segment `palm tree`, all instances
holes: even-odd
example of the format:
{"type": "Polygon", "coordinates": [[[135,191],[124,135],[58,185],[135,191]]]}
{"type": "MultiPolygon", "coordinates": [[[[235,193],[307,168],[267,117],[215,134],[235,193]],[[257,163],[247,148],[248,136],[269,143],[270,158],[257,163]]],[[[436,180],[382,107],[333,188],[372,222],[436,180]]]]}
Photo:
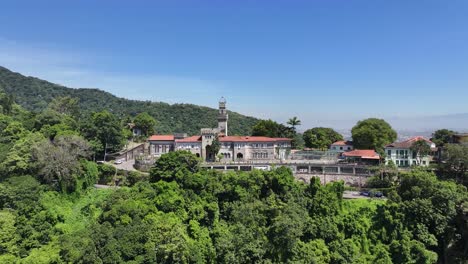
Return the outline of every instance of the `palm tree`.
{"type": "Polygon", "coordinates": [[[301,125],[301,121],[296,117],[292,117],[294,118],[290,118],[287,123],[287,124],[291,126],[294,131],[295,131],[295,127],[301,125]]]}

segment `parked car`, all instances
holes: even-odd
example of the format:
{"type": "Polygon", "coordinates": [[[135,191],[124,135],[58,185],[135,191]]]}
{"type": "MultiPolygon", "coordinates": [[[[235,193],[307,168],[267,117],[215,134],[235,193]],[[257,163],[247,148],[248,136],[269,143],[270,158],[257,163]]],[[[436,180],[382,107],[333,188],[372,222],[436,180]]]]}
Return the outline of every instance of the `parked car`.
{"type": "Polygon", "coordinates": [[[368,191],[362,191],[361,190],[360,195],[368,197],[372,194],[368,191]]]}
{"type": "Polygon", "coordinates": [[[379,191],[375,193],[374,196],[378,198],[379,198],[383,197],[383,193],[379,191]]]}
{"type": "Polygon", "coordinates": [[[115,159],[114,164],[122,164],[123,161],[120,159],[118,160],[116,160],[115,159]]]}

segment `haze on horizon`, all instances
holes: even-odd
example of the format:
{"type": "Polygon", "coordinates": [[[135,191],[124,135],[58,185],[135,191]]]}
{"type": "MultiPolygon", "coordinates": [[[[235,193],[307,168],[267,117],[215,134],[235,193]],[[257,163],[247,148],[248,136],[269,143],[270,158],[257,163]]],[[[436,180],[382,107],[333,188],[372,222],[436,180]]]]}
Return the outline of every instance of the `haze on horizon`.
{"type": "Polygon", "coordinates": [[[96,87],[125,98],[180,103],[190,103],[215,107],[220,96],[228,98],[228,109],[245,114],[285,122],[289,117],[298,116],[303,122],[303,127],[328,126],[345,129],[361,118],[372,117],[387,118],[398,130],[411,126],[416,130],[446,127],[457,129],[468,129],[468,32],[465,27],[468,23],[468,1],[386,1],[253,1],[249,2],[175,1],[132,2],[120,1],[110,3],[91,1],[48,1],[44,3],[20,0],[3,2],[0,12],[0,65],[15,71],[71,87],[96,87]]]}

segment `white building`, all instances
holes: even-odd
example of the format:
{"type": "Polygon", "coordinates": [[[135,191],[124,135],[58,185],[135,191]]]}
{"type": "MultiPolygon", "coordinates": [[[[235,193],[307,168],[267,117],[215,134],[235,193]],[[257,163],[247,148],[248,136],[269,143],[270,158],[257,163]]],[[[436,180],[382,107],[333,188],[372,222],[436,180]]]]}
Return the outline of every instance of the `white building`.
{"type": "Polygon", "coordinates": [[[401,142],[397,142],[390,144],[385,147],[386,163],[391,161],[398,167],[408,167],[416,165],[427,166],[431,162],[436,151],[437,151],[435,143],[421,136],[417,136],[401,142]],[[421,140],[425,141],[431,149],[431,153],[427,156],[419,157],[420,164],[418,164],[418,160],[417,153],[411,151],[411,147],[415,142],[421,140]]]}
{"type": "Polygon", "coordinates": [[[330,145],[329,151],[330,150],[336,152],[342,153],[343,152],[351,151],[354,149],[352,141],[337,141],[330,145]]]}

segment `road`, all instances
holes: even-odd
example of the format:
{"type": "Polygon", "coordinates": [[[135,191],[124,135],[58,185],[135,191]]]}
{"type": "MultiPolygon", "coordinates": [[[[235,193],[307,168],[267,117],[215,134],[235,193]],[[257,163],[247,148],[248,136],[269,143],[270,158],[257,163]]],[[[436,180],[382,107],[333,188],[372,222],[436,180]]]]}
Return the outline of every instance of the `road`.
{"type": "Polygon", "coordinates": [[[112,162],[106,162],[106,163],[115,167],[118,169],[122,170],[131,171],[137,171],[133,166],[135,161],[134,160],[130,160],[128,161],[124,161],[120,164],[115,164],[112,162]]]}
{"type": "Polygon", "coordinates": [[[346,199],[369,199],[369,197],[364,196],[360,195],[358,191],[344,191],[343,194],[343,198],[346,199]]]}
{"type": "MultiPolygon", "coordinates": [[[[343,194],[343,198],[346,199],[372,199],[371,197],[360,195],[361,194],[357,191],[344,191],[343,194]]],[[[374,197],[374,199],[386,199],[385,197],[381,197],[381,198],[374,197]]]]}

